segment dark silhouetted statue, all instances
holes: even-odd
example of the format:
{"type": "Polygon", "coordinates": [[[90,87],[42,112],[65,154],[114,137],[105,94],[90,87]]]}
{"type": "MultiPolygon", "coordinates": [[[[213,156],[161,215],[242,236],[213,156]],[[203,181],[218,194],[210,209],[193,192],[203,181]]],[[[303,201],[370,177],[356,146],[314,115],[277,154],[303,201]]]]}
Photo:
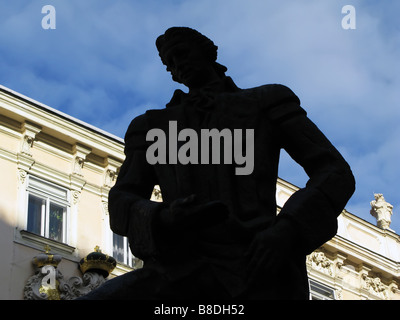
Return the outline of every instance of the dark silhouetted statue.
{"type": "MultiPolygon", "coordinates": [[[[217,48],[212,41],[195,30],[184,27],[172,27],[158,38],[156,44],[160,56],[174,80],[188,87],[188,94],[178,89],[164,109],[150,110],[132,120],[125,137],[125,159],[115,185],[109,192],[109,209],[111,229],[118,234],[127,237],[133,254],[144,261],[144,267],[107,281],[102,287],[86,295],[88,299],[309,299],[309,291],[305,260],[306,256],[333,237],[337,231],[337,218],[354,192],[355,182],[349,166],[336,149],[309,119],[298,98],[290,89],[282,85],[274,84],[240,90],[226,74],[227,68],[216,62],[217,48]],[[200,137],[204,129],[242,133],[233,137],[242,141],[242,150],[252,151],[252,166],[246,174],[237,174],[238,164],[232,161],[213,163],[198,155],[204,161],[184,163],[176,161],[176,152],[185,143],[169,132],[171,122],[176,123],[178,133],[188,127],[200,137]],[[304,169],[309,178],[306,186],[293,194],[277,214],[276,189],[279,155],[282,148],[304,169]],[[146,137],[148,132],[156,127],[166,133],[166,162],[150,164],[147,155],[149,147],[155,143],[146,137]],[[163,202],[149,201],[154,185],[160,185],[163,202]],[[246,141],[246,133],[253,131],[254,141],[246,141]]],[[[199,141],[197,149],[188,148],[190,152],[204,152],[199,141]]],[[[222,150],[222,142],[220,147],[210,144],[209,151],[222,150]]]]}

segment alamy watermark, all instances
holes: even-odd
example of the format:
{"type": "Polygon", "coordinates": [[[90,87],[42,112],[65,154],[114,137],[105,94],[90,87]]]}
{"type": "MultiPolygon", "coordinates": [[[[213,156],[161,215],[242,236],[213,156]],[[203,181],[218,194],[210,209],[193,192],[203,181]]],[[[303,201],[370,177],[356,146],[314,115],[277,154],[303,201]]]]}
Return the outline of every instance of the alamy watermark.
{"type": "MultiPolygon", "coordinates": [[[[42,7],[41,13],[46,15],[42,17],[41,24],[42,28],[46,30],[51,29],[56,29],[56,10],[54,6],[50,5],[46,5],[42,7]]],[[[345,14],[341,21],[341,25],[343,29],[356,29],[356,8],[352,5],[346,5],[342,7],[342,14],[345,14]]]]}
{"type": "Polygon", "coordinates": [[[165,132],[161,129],[155,128],[148,131],[146,137],[146,141],[155,141],[148,148],[146,152],[146,158],[149,164],[175,164],[179,163],[184,165],[189,164],[210,164],[210,150],[211,152],[211,164],[221,164],[221,149],[223,149],[223,157],[222,164],[236,164],[235,175],[248,175],[252,173],[254,168],[254,129],[245,129],[245,141],[243,141],[243,129],[234,129],[233,132],[229,129],[200,129],[200,138],[194,129],[186,128],[178,132],[177,121],[169,121],[168,134],[168,142],[165,132]],[[168,160],[167,157],[167,143],[168,145],[168,160]]]}
{"type": "Polygon", "coordinates": [[[45,275],[42,280],[41,283],[42,287],[46,289],[49,289],[54,290],[56,287],[56,272],[54,267],[50,265],[46,265],[42,267],[41,273],[45,275]]]}
{"type": "Polygon", "coordinates": [[[342,19],[341,24],[343,29],[347,30],[350,29],[356,29],[356,10],[354,6],[350,5],[346,5],[342,7],[342,14],[346,14],[342,19]]]}
{"type": "Polygon", "coordinates": [[[50,5],[46,5],[42,7],[41,13],[46,15],[42,18],[41,23],[42,28],[46,30],[49,29],[56,29],[56,10],[54,6],[50,5]]]}

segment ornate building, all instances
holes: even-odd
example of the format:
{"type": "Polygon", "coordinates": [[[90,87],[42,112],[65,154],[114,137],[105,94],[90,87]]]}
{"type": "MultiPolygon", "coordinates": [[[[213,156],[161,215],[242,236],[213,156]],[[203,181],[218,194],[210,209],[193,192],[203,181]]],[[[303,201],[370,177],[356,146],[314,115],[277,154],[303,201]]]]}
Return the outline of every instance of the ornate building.
{"type": "MultiPolygon", "coordinates": [[[[107,206],[108,202],[108,193],[118,174],[118,170],[124,160],[123,140],[4,87],[0,86],[0,167],[2,179],[0,183],[0,230],[2,257],[0,264],[0,299],[72,299],[88,292],[108,279],[142,266],[142,262],[131,255],[126,238],[113,234],[109,227],[107,206]]],[[[377,218],[377,227],[344,210],[339,218],[339,230],[337,235],[309,256],[307,261],[312,299],[399,299],[400,236],[389,228],[392,206],[385,201],[382,195],[377,194],[371,204],[371,214],[377,218]]],[[[280,178],[277,182],[277,194],[278,210],[297,188],[280,178]]],[[[161,191],[156,185],[151,200],[162,201],[161,191]]]]}

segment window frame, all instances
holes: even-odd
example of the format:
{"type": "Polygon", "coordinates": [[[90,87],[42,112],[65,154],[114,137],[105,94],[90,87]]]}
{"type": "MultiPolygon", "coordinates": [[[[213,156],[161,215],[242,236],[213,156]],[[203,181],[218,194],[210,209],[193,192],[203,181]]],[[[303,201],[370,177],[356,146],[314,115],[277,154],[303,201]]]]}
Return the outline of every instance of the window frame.
{"type": "Polygon", "coordinates": [[[335,289],[325,284],[310,278],[309,279],[309,292],[310,300],[335,300],[336,298],[335,293],[335,289]],[[314,289],[318,289],[320,291],[318,291],[314,289]]]}
{"type": "Polygon", "coordinates": [[[68,244],[69,237],[68,232],[68,227],[70,224],[71,207],[70,196],[71,193],[69,189],[54,183],[32,175],[28,175],[28,179],[25,191],[26,191],[26,200],[25,211],[26,215],[25,222],[25,230],[32,233],[53,241],[68,244]],[[42,200],[40,228],[40,233],[30,230],[29,229],[28,223],[30,215],[29,214],[30,196],[35,197],[42,200]],[[50,230],[51,217],[50,216],[50,210],[52,204],[63,208],[62,227],[62,232],[61,239],[55,239],[51,237],[50,230]]]}

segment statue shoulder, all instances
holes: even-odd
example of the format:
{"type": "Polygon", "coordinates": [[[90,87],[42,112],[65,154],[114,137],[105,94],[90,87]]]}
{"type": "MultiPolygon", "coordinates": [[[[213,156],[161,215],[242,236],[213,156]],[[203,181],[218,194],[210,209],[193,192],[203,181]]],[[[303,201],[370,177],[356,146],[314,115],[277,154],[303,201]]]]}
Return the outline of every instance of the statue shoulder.
{"type": "Polygon", "coordinates": [[[266,107],[272,107],[277,104],[285,103],[287,101],[291,101],[296,102],[300,105],[300,100],[292,90],[286,86],[281,84],[267,84],[251,89],[255,91],[259,97],[263,99],[266,103],[263,105],[266,107]]]}
{"type": "Polygon", "coordinates": [[[131,140],[135,137],[142,135],[146,136],[145,135],[148,130],[148,126],[146,117],[145,113],[134,118],[131,122],[125,134],[125,143],[126,143],[131,140]]]}
{"type": "Polygon", "coordinates": [[[297,96],[291,89],[284,85],[280,84],[267,84],[254,88],[250,89],[253,93],[259,100],[259,104],[262,111],[267,113],[270,118],[274,121],[282,119],[289,115],[300,113],[306,114],[305,110],[300,107],[300,100],[297,96]]]}

